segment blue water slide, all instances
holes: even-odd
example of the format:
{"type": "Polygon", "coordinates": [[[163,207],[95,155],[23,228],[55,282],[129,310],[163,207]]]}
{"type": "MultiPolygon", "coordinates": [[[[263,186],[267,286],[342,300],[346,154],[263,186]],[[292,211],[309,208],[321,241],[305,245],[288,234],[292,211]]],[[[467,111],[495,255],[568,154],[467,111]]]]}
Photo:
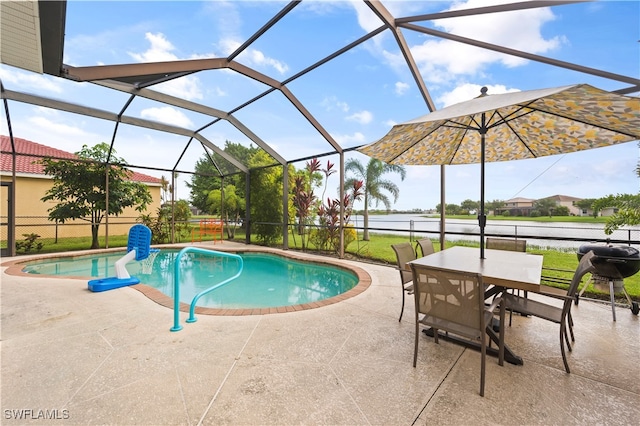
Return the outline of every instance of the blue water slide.
{"type": "Polygon", "coordinates": [[[116,277],[110,277],[99,279],[89,280],[88,285],[89,291],[100,292],[132,285],[137,284],[141,281],[135,277],[131,277],[126,269],[126,264],[132,260],[140,261],[146,259],[149,255],[152,249],[150,247],[152,234],[150,229],[146,226],[141,224],[136,224],[130,228],[128,236],[127,253],[115,263],[116,277]]]}

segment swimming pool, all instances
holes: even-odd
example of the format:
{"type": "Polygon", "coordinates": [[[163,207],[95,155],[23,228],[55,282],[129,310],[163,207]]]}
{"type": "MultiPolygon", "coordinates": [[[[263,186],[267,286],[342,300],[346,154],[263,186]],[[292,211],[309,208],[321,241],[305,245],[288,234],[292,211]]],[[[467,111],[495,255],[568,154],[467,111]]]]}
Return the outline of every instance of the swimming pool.
{"type": "MultiPolygon", "coordinates": [[[[236,280],[200,298],[197,305],[201,307],[223,309],[252,309],[286,307],[312,304],[326,300],[348,292],[359,283],[358,273],[336,266],[299,260],[270,253],[252,252],[237,252],[243,257],[244,267],[243,273],[236,280]]],[[[234,275],[238,268],[236,260],[230,258],[214,257],[197,253],[187,253],[181,257],[180,272],[180,301],[189,304],[196,294],[234,275]]],[[[115,276],[115,262],[125,254],[121,251],[63,258],[54,258],[31,261],[23,265],[22,272],[33,275],[99,278],[115,276]]],[[[173,297],[174,262],[180,250],[161,249],[150,268],[145,268],[142,262],[131,262],[127,264],[127,269],[131,275],[140,279],[141,283],[157,289],[165,295],[173,297]]]]}

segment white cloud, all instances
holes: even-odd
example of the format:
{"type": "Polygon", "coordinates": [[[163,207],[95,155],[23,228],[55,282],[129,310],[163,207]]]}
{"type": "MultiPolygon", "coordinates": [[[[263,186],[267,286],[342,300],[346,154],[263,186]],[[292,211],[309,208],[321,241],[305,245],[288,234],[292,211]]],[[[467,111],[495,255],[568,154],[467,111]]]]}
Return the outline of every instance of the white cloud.
{"type": "MultiPolygon", "coordinates": [[[[283,74],[287,72],[289,68],[287,64],[273,58],[269,57],[259,50],[251,48],[247,48],[236,59],[240,62],[248,66],[258,68],[258,67],[275,69],[279,74],[283,74]]],[[[225,55],[229,55],[242,45],[235,38],[225,38],[220,41],[219,45],[225,55]]]]}
{"type": "Polygon", "coordinates": [[[350,108],[346,102],[338,100],[338,98],[334,96],[328,96],[330,97],[325,97],[322,101],[320,105],[324,107],[328,111],[338,110],[344,112],[348,112],[350,108]]]}
{"type": "Polygon", "coordinates": [[[364,110],[366,111],[363,111],[357,112],[345,118],[350,121],[355,121],[360,124],[366,124],[370,123],[373,119],[373,116],[371,112],[364,110]]]}
{"type": "Polygon", "coordinates": [[[38,92],[45,91],[57,93],[63,93],[62,84],[59,84],[60,80],[55,81],[52,77],[29,72],[29,73],[10,68],[4,66],[0,66],[0,78],[7,89],[11,89],[11,84],[14,84],[20,88],[17,90],[30,89],[37,89],[38,92]]]}
{"type": "Polygon", "coordinates": [[[201,87],[201,82],[196,76],[185,76],[183,77],[153,86],[153,89],[164,93],[188,100],[200,100],[204,98],[201,87]]]}
{"type": "Polygon", "coordinates": [[[255,49],[249,49],[238,56],[241,58],[249,57],[250,59],[249,63],[258,66],[265,66],[273,68],[281,74],[283,74],[288,70],[288,66],[280,61],[266,56],[262,52],[255,49]]]}
{"type": "MultiPolygon", "coordinates": [[[[53,114],[48,113],[46,117],[40,115],[41,109],[34,109],[34,113],[30,116],[16,117],[12,120],[15,136],[60,149],[71,153],[79,151],[83,145],[91,146],[96,144],[105,140],[104,136],[94,133],[88,131],[83,127],[86,123],[82,120],[78,121],[76,117],[66,117],[54,110],[53,114]]],[[[0,128],[3,134],[8,135],[3,122],[0,128]]],[[[92,131],[96,129],[92,126],[92,131]]]]}
{"type": "MultiPolygon", "coordinates": [[[[436,99],[444,107],[469,100],[479,96],[481,92],[482,85],[466,83],[456,86],[452,91],[444,93],[444,94],[436,99]]],[[[487,85],[488,93],[489,95],[493,94],[497,94],[515,92],[519,91],[518,89],[510,88],[509,89],[502,85],[487,85]]]]}
{"type": "MultiPolygon", "coordinates": [[[[547,40],[540,34],[542,25],[555,19],[550,8],[535,8],[494,14],[490,15],[472,16],[448,19],[440,21],[441,27],[448,32],[465,37],[477,38],[490,43],[501,44],[515,49],[533,52],[544,52],[557,48],[560,41],[558,37],[547,40]]],[[[458,10],[496,5],[496,3],[511,3],[510,0],[497,1],[493,0],[468,0],[467,2],[456,4],[449,10],[458,10]]],[[[515,61],[523,61],[516,58],[515,61]]]]}
{"type": "Polygon", "coordinates": [[[73,137],[90,135],[79,127],[65,124],[58,121],[53,121],[41,116],[33,116],[28,118],[28,122],[33,125],[38,127],[40,131],[45,131],[45,133],[55,134],[61,136],[69,136],[73,137]]]}
{"type": "Polygon", "coordinates": [[[382,25],[381,21],[369,7],[363,2],[350,2],[356,11],[358,23],[365,31],[370,32],[382,25]]]}
{"type": "Polygon", "coordinates": [[[166,106],[167,107],[152,108],[148,108],[141,111],[141,117],[152,120],[185,128],[193,128],[193,122],[182,112],[172,107],[166,106]]]}
{"type": "MultiPolygon", "coordinates": [[[[549,8],[535,8],[508,12],[446,19],[435,21],[438,30],[453,34],[535,54],[543,54],[558,48],[562,44],[566,42],[562,35],[547,39],[542,34],[541,29],[544,24],[556,18],[549,8]]],[[[450,83],[461,75],[478,76],[491,64],[500,63],[507,67],[518,67],[528,62],[524,59],[448,40],[426,37],[422,44],[411,46],[411,51],[424,79],[430,83],[450,83]]],[[[457,3],[449,10],[466,9],[494,5],[498,2],[492,0],[471,0],[457,3]]],[[[395,69],[406,64],[402,55],[393,51],[380,50],[380,53],[391,67],[395,69]]]]}
{"type": "Polygon", "coordinates": [[[341,135],[336,135],[332,134],[331,136],[340,144],[346,146],[365,143],[366,141],[365,135],[359,132],[355,132],[354,134],[350,135],[343,134],[341,135]]]}
{"type": "Polygon", "coordinates": [[[218,97],[224,97],[228,95],[226,91],[218,86],[217,86],[210,88],[209,91],[218,97]]]}
{"type": "Polygon", "coordinates": [[[396,82],[395,85],[395,93],[398,95],[403,95],[410,87],[407,83],[401,82],[396,82]]]}
{"type": "MultiPolygon", "coordinates": [[[[146,40],[150,43],[150,47],[145,51],[141,53],[137,53],[129,52],[129,55],[134,59],[140,62],[153,62],[174,61],[179,59],[172,51],[176,50],[173,44],[161,33],[152,34],[148,31],[145,35],[146,40]]],[[[154,89],[167,94],[189,100],[203,99],[203,95],[200,81],[197,76],[190,75],[182,77],[160,84],[153,86],[154,89]]]]}
{"type": "Polygon", "coordinates": [[[150,47],[144,52],[140,53],[128,52],[131,57],[139,62],[153,62],[170,61],[178,59],[178,57],[170,52],[176,49],[171,42],[167,40],[165,36],[161,33],[154,34],[147,31],[144,38],[150,43],[150,47]]]}
{"type": "Polygon", "coordinates": [[[411,167],[406,167],[407,175],[405,181],[408,182],[416,182],[418,188],[421,188],[428,179],[432,179],[439,178],[439,167],[421,166],[413,166],[411,167]]]}
{"type": "Polygon", "coordinates": [[[55,120],[59,120],[59,118],[60,114],[58,110],[50,108],[39,106],[34,106],[33,111],[37,114],[41,116],[45,115],[46,116],[55,117],[55,120]]]}

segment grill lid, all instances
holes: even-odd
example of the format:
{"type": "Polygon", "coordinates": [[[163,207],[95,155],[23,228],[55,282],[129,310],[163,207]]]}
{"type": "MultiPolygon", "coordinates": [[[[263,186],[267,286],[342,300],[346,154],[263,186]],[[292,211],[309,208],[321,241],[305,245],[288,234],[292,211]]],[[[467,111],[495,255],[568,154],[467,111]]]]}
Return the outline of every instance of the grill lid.
{"type": "Polygon", "coordinates": [[[598,243],[586,244],[580,246],[577,253],[578,259],[581,259],[583,255],[590,251],[594,252],[595,256],[592,260],[592,263],[596,269],[597,274],[607,278],[618,279],[629,277],[640,271],[640,251],[634,247],[623,245],[618,245],[598,243]]]}
{"type": "Polygon", "coordinates": [[[640,259],[640,251],[633,247],[625,245],[617,245],[602,243],[593,243],[589,244],[584,244],[579,247],[578,252],[580,258],[589,251],[593,251],[596,256],[623,258],[631,258],[640,259]]]}

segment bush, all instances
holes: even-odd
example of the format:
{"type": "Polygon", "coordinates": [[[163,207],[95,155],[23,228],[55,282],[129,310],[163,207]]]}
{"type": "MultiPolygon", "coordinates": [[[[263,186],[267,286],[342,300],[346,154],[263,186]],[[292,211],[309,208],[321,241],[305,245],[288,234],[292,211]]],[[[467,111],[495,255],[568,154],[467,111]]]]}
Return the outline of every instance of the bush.
{"type": "MultiPolygon", "coordinates": [[[[141,215],[138,220],[152,231],[152,244],[168,243],[171,239],[171,233],[172,211],[171,206],[165,206],[158,208],[156,217],[154,218],[149,215],[141,215]]],[[[174,237],[177,243],[184,239],[188,239],[190,233],[191,227],[188,221],[191,215],[187,201],[181,200],[176,203],[175,209],[175,216],[173,219],[175,226],[175,232],[174,237]]]]}
{"type": "Polygon", "coordinates": [[[511,216],[511,215],[510,211],[506,210],[502,213],[502,216],[507,217],[511,216]]]}
{"type": "MultiPolygon", "coordinates": [[[[332,235],[332,232],[326,228],[314,228],[309,233],[309,242],[315,246],[319,250],[334,250],[336,253],[339,252],[339,235],[332,235]]],[[[357,239],[357,233],[353,226],[354,225],[346,225],[344,229],[344,249],[346,250],[349,244],[350,244],[357,239]]]]}
{"type": "Polygon", "coordinates": [[[40,238],[40,235],[33,233],[30,234],[22,234],[23,237],[25,237],[25,240],[20,242],[16,242],[16,252],[25,254],[30,252],[35,249],[36,252],[39,252],[43,247],[43,242],[36,242],[37,239],[40,238]]]}
{"type": "Polygon", "coordinates": [[[309,235],[309,242],[313,244],[318,250],[325,250],[328,242],[329,236],[329,231],[325,228],[315,228],[310,230],[309,235]]]}
{"type": "Polygon", "coordinates": [[[354,225],[347,225],[344,230],[344,248],[346,252],[346,250],[349,244],[350,244],[357,239],[357,233],[353,226],[354,225]]]}

